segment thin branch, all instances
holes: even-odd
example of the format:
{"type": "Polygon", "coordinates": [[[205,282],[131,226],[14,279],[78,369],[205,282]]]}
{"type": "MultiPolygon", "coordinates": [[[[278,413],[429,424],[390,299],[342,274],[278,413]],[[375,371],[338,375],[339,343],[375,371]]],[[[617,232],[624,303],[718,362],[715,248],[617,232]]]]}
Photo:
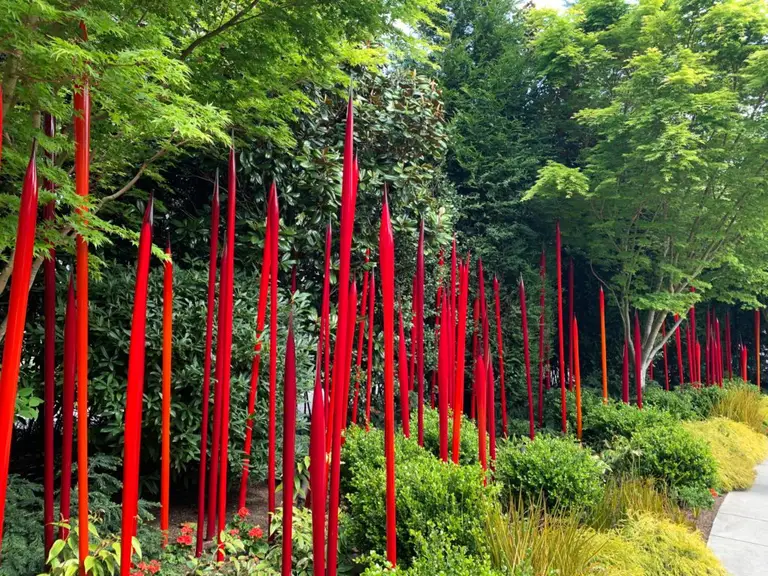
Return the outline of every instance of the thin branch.
{"type": "Polygon", "coordinates": [[[195,39],[190,45],[181,52],[179,56],[181,60],[186,60],[193,51],[202,44],[240,23],[244,16],[250,12],[258,4],[260,0],[251,0],[243,9],[238,12],[231,18],[216,28],[195,39]]]}
{"type": "MultiPolygon", "coordinates": [[[[151,164],[166,155],[169,150],[165,148],[155,153],[151,158],[142,163],[134,176],[120,189],[114,193],[103,198],[94,206],[91,212],[95,213],[107,203],[118,199],[134,187],[140,178],[151,164]]],[[[12,253],[8,261],[0,273],[0,294],[2,294],[6,288],[12,273],[14,257],[14,253],[12,253]]],[[[33,284],[37,274],[44,260],[44,256],[39,256],[34,260],[30,277],[30,289],[33,284]]],[[[0,342],[4,339],[7,325],[7,314],[6,317],[0,325],[0,342]]],[[[70,224],[61,230],[61,235],[65,237],[70,235],[73,231],[73,227],[70,224]]],[[[184,141],[178,144],[182,145],[184,141]]]]}

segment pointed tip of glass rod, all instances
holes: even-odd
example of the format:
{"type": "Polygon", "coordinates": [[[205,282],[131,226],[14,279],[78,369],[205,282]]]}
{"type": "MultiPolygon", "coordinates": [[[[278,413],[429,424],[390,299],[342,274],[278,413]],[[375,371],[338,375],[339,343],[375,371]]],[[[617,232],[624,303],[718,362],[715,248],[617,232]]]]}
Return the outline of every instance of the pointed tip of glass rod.
{"type": "Polygon", "coordinates": [[[154,198],[153,194],[150,194],[147,205],[145,210],[144,219],[144,223],[149,222],[150,226],[153,225],[154,217],[154,198]]]}

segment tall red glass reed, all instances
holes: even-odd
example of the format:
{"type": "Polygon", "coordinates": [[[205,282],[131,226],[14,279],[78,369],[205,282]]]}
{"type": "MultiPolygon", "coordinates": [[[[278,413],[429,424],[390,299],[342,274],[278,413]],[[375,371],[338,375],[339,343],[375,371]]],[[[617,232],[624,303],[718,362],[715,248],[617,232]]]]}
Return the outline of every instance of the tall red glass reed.
{"type": "Polygon", "coordinates": [[[466,326],[468,297],[469,256],[467,262],[460,265],[459,276],[458,319],[457,359],[455,395],[454,397],[452,458],[454,463],[458,464],[460,455],[460,448],[461,426],[463,412],[465,371],[466,326]]]}
{"type": "Polygon", "coordinates": [[[168,259],[163,265],[164,269],[163,296],[163,322],[162,379],[161,422],[161,445],[160,528],[162,533],[163,547],[168,544],[170,481],[170,443],[172,346],[173,289],[173,264],[171,260],[171,249],[169,240],[165,253],[168,259]]]}
{"type": "Polygon", "coordinates": [[[372,270],[370,277],[369,299],[368,310],[368,337],[367,360],[366,406],[365,411],[365,417],[366,431],[370,428],[371,403],[372,387],[373,362],[374,358],[373,353],[373,325],[375,305],[375,270],[372,270]]]}
{"type": "Polygon", "coordinates": [[[325,412],[322,386],[319,378],[316,377],[312,405],[312,412],[310,424],[310,480],[313,544],[313,576],[325,576],[325,519],[327,500],[325,460],[325,412]]]}
{"type": "Polygon", "coordinates": [[[36,144],[34,144],[24,178],[19,206],[10,293],[7,316],[8,320],[0,374],[0,547],[2,542],[12,435],[15,417],[15,408],[25,325],[37,218],[38,196],[38,185],[36,165],[36,144]]]}
{"type": "Polygon", "coordinates": [[[331,407],[328,425],[332,427],[328,530],[327,568],[329,576],[336,576],[338,557],[338,526],[340,495],[341,434],[344,402],[344,372],[347,354],[346,345],[349,340],[346,333],[350,276],[350,257],[355,215],[356,194],[354,188],[354,119],[351,92],[347,112],[344,149],[342,183],[338,286],[338,303],[337,308],[339,316],[334,351],[331,387],[331,407]]]}
{"type": "Polygon", "coordinates": [[[270,268],[270,327],[269,338],[270,348],[269,352],[270,364],[268,434],[268,471],[267,475],[268,487],[268,529],[276,507],[276,482],[275,478],[276,462],[275,452],[276,448],[276,413],[277,391],[277,356],[278,338],[277,334],[278,308],[277,292],[278,287],[279,245],[279,209],[276,185],[273,181],[270,193],[270,198],[268,204],[268,217],[273,225],[269,226],[270,268]]]}
{"type": "MultiPolygon", "coordinates": [[[[44,431],[44,474],[43,478],[44,490],[43,514],[44,532],[44,556],[46,561],[50,549],[54,542],[54,435],[56,347],[56,277],[56,253],[54,248],[50,248],[44,263],[44,360],[43,366],[44,384],[44,431]]],[[[51,114],[44,114],[43,126],[45,134],[51,139],[55,134],[55,122],[51,114]]],[[[44,219],[52,223],[55,217],[55,197],[44,207],[44,219]]],[[[50,180],[44,180],[43,186],[51,195],[55,194],[55,185],[50,180]]],[[[54,155],[46,152],[46,156],[52,165],[55,160],[54,155]]]]}
{"type": "Polygon", "coordinates": [[[217,170],[212,200],[210,230],[207,305],[205,349],[203,363],[203,378],[201,398],[202,411],[201,420],[200,462],[198,477],[198,515],[195,553],[198,558],[202,554],[204,534],[206,477],[207,459],[207,450],[209,419],[209,407],[211,372],[211,360],[213,344],[213,323],[215,308],[216,282],[220,204],[219,195],[219,179],[217,170]]]}
{"type": "MultiPolygon", "coordinates": [[[[284,376],[283,452],[283,472],[282,476],[283,490],[282,548],[282,576],[292,576],[292,545],[293,523],[293,507],[294,501],[293,497],[295,454],[296,410],[297,401],[295,349],[292,321],[289,320],[289,327],[287,339],[284,376]]],[[[318,492],[317,497],[323,502],[323,494],[318,492]]]]}
{"type": "Polygon", "coordinates": [[[522,276],[519,283],[519,293],[521,312],[524,357],[526,380],[528,400],[529,424],[529,435],[532,441],[535,436],[534,407],[532,381],[531,377],[530,356],[528,331],[527,310],[525,288],[522,276]]]}
{"type": "Polygon", "coordinates": [[[130,341],[128,374],[125,411],[123,481],[121,537],[121,576],[128,576],[131,572],[131,566],[133,551],[132,539],[136,534],[136,521],[138,512],[140,448],[142,424],[143,394],[145,367],[146,315],[147,307],[147,292],[152,240],[153,202],[151,197],[146,208],[140,234],[130,341]]]}
{"type": "MultiPolygon", "coordinates": [[[[246,431],[243,452],[243,460],[238,505],[239,509],[246,506],[247,493],[252,447],[253,424],[255,413],[261,358],[262,342],[269,294],[271,262],[271,245],[270,240],[272,223],[268,214],[266,219],[265,236],[262,257],[262,263],[259,288],[259,296],[256,321],[256,338],[252,362],[247,410],[246,431]]],[[[318,346],[322,343],[322,328],[318,346]]]]}
{"type": "Polygon", "coordinates": [[[410,426],[409,393],[408,370],[408,357],[406,351],[405,333],[402,310],[402,302],[400,302],[399,313],[398,371],[400,390],[400,403],[403,433],[406,438],[410,438],[410,426]]]}
{"type": "MultiPolygon", "coordinates": [[[[70,274],[64,325],[64,351],[63,374],[62,417],[62,450],[60,505],[60,515],[62,522],[70,524],[70,516],[73,439],[76,360],[76,304],[73,279],[70,274]]],[[[70,530],[62,526],[59,530],[59,539],[67,539],[70,530]]]]}
{"type": "Polygon", "coordinates": [[[382,298],[384,329],[385,368],[384,373],[385,443],[386,477],[386,515],[387,559],[392,565],[396,565],[396,524],[395,489],[394,402],[394,305],[395,295],[394,291],[395,281],[394,242],[387,198],[385,194],[381,223],[379,247],[382,290],[382,298]]]}
{"type": "Polygon", "coordinates": [[[558,339],[558,347],[559,377],[561,392],[561,425],[563,434],[567,434],[567,410],[565,381],[564,331],[563,307],[562,294],[562,273],[561,236],[559,220],[556,224],[556,266],[557,288],[558,339]]]}

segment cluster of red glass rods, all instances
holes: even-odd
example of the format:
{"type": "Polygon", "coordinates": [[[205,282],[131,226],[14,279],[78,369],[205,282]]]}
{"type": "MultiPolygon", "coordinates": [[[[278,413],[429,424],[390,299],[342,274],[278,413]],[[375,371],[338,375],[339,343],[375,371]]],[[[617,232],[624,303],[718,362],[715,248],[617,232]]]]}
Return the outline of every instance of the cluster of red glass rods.
{"type": "MultiPolygon", "coordinates": [[[[338,320],[333,345],[331,339],[330,304],[331,226],[326,231],[325,267],[310,426],[310,485],[315,575],[337,574],[341,451],[345,430],[351,422],[370,428],[372,412],[374,319],[377,274],[366,253],[360,300],[351,262],[359,172],[354,147],[354,117],[351,97],[347,109],[342,182],[337,303],[338,320]],[[367,327],[367,362],[364,380],[362,361],[367,327]],[[352,360],[357,329],[356,362],[353,379],[352,360]]],[[[478,455],[485,470],[496,454],[496,377],[493,366],[497,364],[501,434],[508,435],[500,283],[493,277],[497,363],[493,360],[482,259],[477,261],[472,335],[470,408],[465,408],[466,341],[470,286],[470,256],[459,258],[455,238],[451,248],[449,272],[441,250],[434,326],[438,365],[432,372],[430,403],[439,413],[439,458],[459,462],[462,416],[467,410],[478,425],[478,455]]],[[[199,476],[196,554],[201,556],[205,540],[217,539],[216,554],[223,559],[221,536],[226,524],[230,434],[231,370],[236,208],[236,168],[234,144],[229,150],[225,237],[219,258],[220,189],[217,174],[212,197],[199,476]],[[214,316],[218,300],[218,314],[214,357],[214,316]],[[213,393],[212,415],[208,408],[213,393]]],[[[425,223],[419,230],[413,285],[409,352],[401,299],[395,288],[395,244],[388,197],[385,189],[380,223],[378,274],[383,325],[384,362],[382,394],[386,468],[387,559],[396,565],[395,403],[399,402],[402,432],[410,437],[411,392],[416,392],[417,443],[424,443],[425,361],[425,223]]],[[[81,573],[88,553],[88,378],[88,245],[85,237],[77,236],[74,280],[70,276],[64,325],[61,520],[69,523],[75,404],[77,400],[78,529],[81,573]]],[[[556,372],[561,390],[563,432],[567,432],[566,389],[576,392],[576,435],[581,436],[581,387],[578,322],[574,312],[574,265],[568,267],[568,317],[564,319],[560,224],[556,227],[558,365],[550,369],[546,320],[546,253],[541,253],[538,322],[538,391],[534,400],[525,287],[521,277],[518,285],[530,437],[543,425],[544,394],[556,372]]],[[[0,387],[0,542],[1,546],[11,441],[38,207],[37,157],[34,145],[22,187],[0,387]]],[[[137,526],[148,281],[152,246],[153,198],[148,199],[139,238],[125,410],[121,574],[130,574],[137,526]]],[[[262,348],[269,303],[268,506],[270,517],[276,510],[276,482],[279,222],[278,191],[273,182],[268,198],[254,350],[247,406],[248,412],[238,498],[239,507],[246,506],[262,348]]],[[[44,538],[47,553],[54,541],[54,494],[55,254],[51,250],[45,266],[44,538]]],[[[173,269],[169,240],[164,261],[160,525],[166,541],[169,521],[173,269]]],[[[290,319],[284,356],[282,478],[284,486],[293,486],[297,398],[293,323],[290,319]]],[[[708,310],[704,354],[704,384],[722,386],[726,371],[732,377],[730,318],[725,316],[725,347],[722,342],[720,318],[708,310]]],[[[88,198],[90,106],[87,78],[80,80],[75,89],[75,180],[77,194],[88,198]]],[[[632,337],[624,340],[622,400],[629,403],[629,349],[633,344],[637,406],[642,409],[640,322],[635,312],[632,337]]],[[[702,348],[696,336],[695,310],[691,307],[686,335],[689,384],[701,383],[702,348]]],[[[293,492],[283,490],[283,576],[291,574],[293,492]]],[[[599,289],[602,395],[608,401],[604,291],[599,289]]],[[[680,319],[675,315],[674,336],[680,385],[684,379],[680,319]]],[[[747,350],[739,344],[741,378],[747,379],[747,350]]],[[[755,310],[756,361],[759,367],[760,316],[755,310]]],[[[662,351],[665,388],[670,384],[666,342],[662,351]]],[[[54,135],[55,119],[45,117],[45,134],[54,135]]],[[[45,205],[44,218],[55,218],[55,201],[45,205]]],[[[55,193],[54,185],[45,181],[45,189],[55,193]]],[[[61,527],[58,537],[66,537],[68,530],[61,527]]],[[[79,215],[88,222],[84,208],[79,215]]]]}

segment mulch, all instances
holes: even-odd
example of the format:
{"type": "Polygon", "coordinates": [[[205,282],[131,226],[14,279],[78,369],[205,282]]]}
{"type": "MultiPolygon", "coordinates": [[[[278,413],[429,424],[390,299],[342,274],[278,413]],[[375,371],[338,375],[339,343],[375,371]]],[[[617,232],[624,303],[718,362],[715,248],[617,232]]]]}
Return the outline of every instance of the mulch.
{"type": "Polygon", "coordinates": [[[719,509],[725,498],[724,494],[715,498],[715,502],[711,509],[705,510],[700,510],[697,516],[694,517],[692,513],[688,512],[689,518],[694,524],[706,542],[708,539],[715,519],[719,509]]]}

